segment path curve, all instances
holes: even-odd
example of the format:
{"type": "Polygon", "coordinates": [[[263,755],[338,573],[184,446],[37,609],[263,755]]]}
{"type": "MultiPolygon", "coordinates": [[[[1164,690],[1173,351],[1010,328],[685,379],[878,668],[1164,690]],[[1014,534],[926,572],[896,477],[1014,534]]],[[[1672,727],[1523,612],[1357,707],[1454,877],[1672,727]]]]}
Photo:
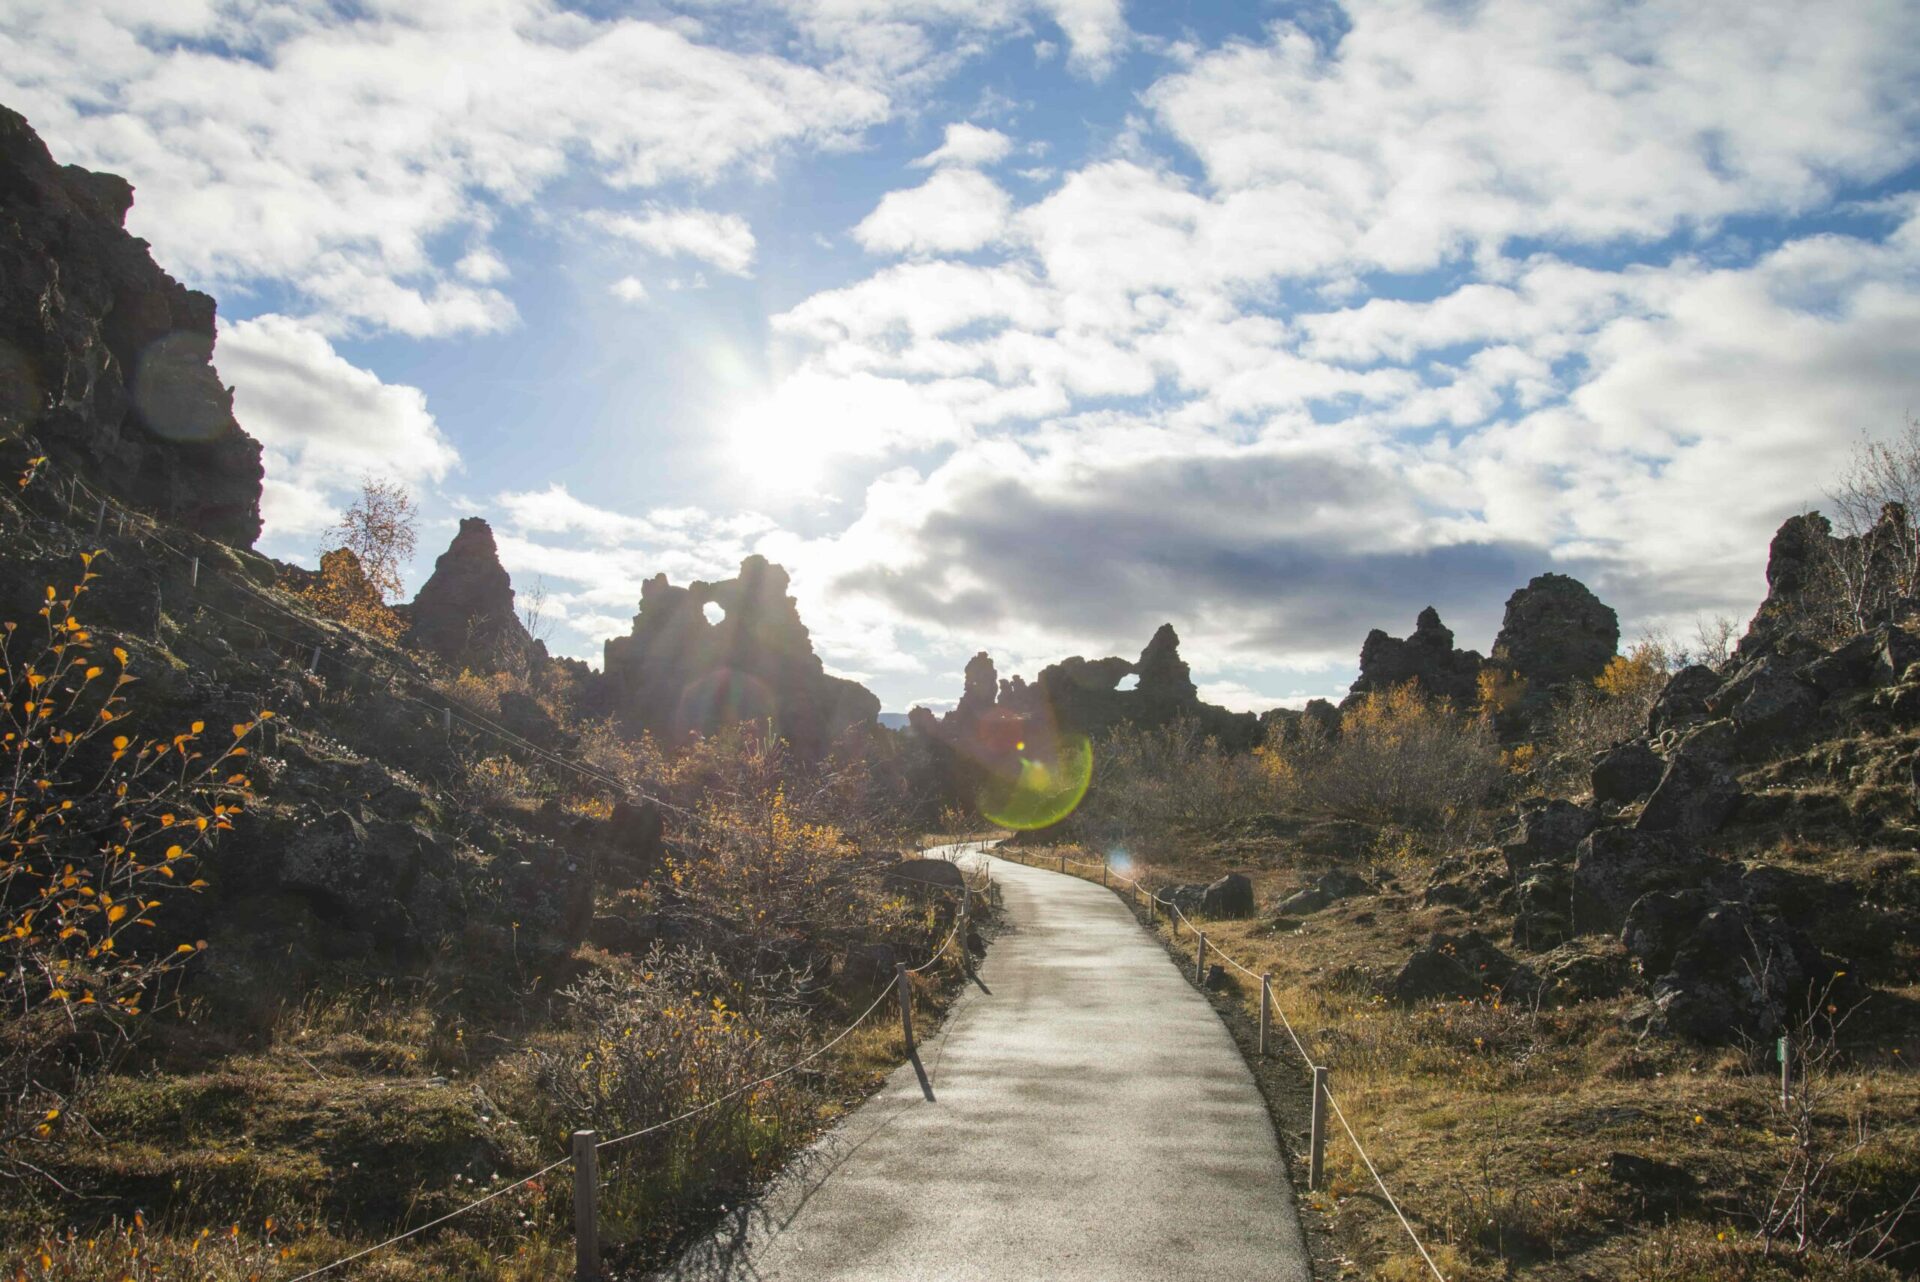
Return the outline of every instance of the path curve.
{"type": "Polygon", "coordinates": [[[681,1282],[974,1282],[981,1279],[1089,1282],[1178,1279],[1184,1282],[1308,1282],[1306,1255],[1289,1183],[1266,1107],[1235,1043],[1214,1011],[1114,894],[1093,883],[982,855],[1004,897],[1004,925],[972,986],[920,1051],[938,1099],[927,1103],[910,1064],[800,1159],[769,1193],[659,1276],[681,1282]]]}

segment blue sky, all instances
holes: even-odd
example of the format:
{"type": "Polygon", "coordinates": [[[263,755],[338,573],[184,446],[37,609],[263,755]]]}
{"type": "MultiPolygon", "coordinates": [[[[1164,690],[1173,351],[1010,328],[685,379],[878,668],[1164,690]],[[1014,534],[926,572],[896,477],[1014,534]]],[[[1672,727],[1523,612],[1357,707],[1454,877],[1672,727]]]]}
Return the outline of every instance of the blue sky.
{"type": "Polygon", "coordinates": [[[625,630],[645,577],[720,577],[752,550],[782,561],[829,667],[868,682],[889,709],[954,699],[966,656],[989,647],[1007,673],[1075,654],[1135,653],[1169,619],[1207,696],[1243,708],[1340,693],[1368,627],[1403,633],[1433,603],[1468,646],[1488,647],[1508,593],[1545,569],[1578,574],[1620,610],[1627,634],[1753,609],[1772,528],[1819,500],[1860,435],[1897,432],[1920,400],[1920,16],[1909,3],[1476,3],[1144,4],[1110,0],[846,0],[559,5],[550,1],[0,0],[0,100],[25,113],[62,159],[126,174],[138,189],[130,225],[173,273],[221,300],[220,365],[244,425],[268,446],[267,552],[302,561],[363,472],[406,479],[427,513],[416,584],[464,514],[491,520],[518,587],[545,581],[555,650],[597,659],[601,638],[625,630]]]}

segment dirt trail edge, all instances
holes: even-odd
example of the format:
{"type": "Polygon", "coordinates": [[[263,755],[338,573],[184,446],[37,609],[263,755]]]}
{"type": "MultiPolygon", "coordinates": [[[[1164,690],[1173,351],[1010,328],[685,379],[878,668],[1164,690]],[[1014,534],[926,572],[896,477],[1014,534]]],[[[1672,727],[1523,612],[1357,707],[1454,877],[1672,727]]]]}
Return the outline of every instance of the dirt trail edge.
{"type": "Polygon", "coordinates": [[[976,1280],[1306,1282],[1310,1274],[1293,1196],[1267,1108],[1228,1030],[1116,896],[1087,881],[971,853],[989,863],[1003,896],[1004,925],[972,985],[920,1050],[937,1099],[929,1103],[910,1064],[790,1168],[769,1193],[656,1277],[677,1282],[892,1282],[976,1280]]]}

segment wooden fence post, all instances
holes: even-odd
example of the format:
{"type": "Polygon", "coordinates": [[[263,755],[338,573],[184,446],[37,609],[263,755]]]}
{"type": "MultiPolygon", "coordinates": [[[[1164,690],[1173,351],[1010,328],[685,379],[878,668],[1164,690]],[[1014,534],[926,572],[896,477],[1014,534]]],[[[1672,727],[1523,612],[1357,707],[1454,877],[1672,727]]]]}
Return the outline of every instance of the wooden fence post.
{"type": "Polygon", "coordinates": [[[915,1046],[912,1021],[910,982],[906,966],[902,963],[896,963],[896,979],[901,1015],[901,1020],[906,1054],[912,1056],[915,1052],[915,1046]]]}
{"type": "Polygon", "coordinates": [[[1059,855],[1059,872],[1063,875],[1066,871],[1066,858],[1064,854],[1059,855]]]}
{"type": "Polygon", "coordinates": [[[105,520],[107,513],[107,503],[104,498],[99,501],[94,530],[94,536],[97,540],[103,534],[105,520]]]}
{"type": "Polygon", "coordinates": [[[1313,1077],[1310,1139],[1309,1188],[1317,1191],[1323,1186],[1328,1082],[1329,1069],[1316,1065],[1312,1070],[1313,1077]]]}
{"type": "Polygon", "coordinates": [[[190,567],[190,588],[197,590],[200,564],[200,559],[197,555],[191,558],[190,567]]]}
{"type": "Polygon", "coordinates": [[[1780,1072],[1780,1096],[1782,1109],[1788,1108],[1790,1099],[1790,1044],[1788,1036],[1781,1036],[1777,1042],[1777,1054],[1780,1072]]]}
{"type": "Polygon", "coordinates": [[[572,1160],[574,1183],[574,1205],[576,1225],[576,1282],[599,1282],[602,1276],[597,1217],[597,1132],[589,1130],[576,1130],[572,1136],[572,1160]]]}
{"type": "Polygon", "coordinates": [[[965,884],[963,879],[959,918],[959,927],[956,933],[956,940],[960,949],[963,974],[971,974],[971,954],[968,940],[970,916],[970,890],[965,884]]]}
{"type": "Polygon", "coordinates": [[[321,646],[317,643],[314,647],[308,670],[311,674],[317,672],[317,668],[321,654],[321,646]]]}
{"type": "Polygon", "coordinates": [[[1261,980],[1258,1030],[1258,1053],[1264,1057],[1268,1052],[1268,1041],[1271,1001],[1270,991],[1271,973],[1262,973],[1261,980]]]}
{"type": "Polygon", "coordinates": [[[449,707],[443,709],[443,732],[450,737],[452,725],[452,709],[449,707]]]}
{"type": "Polygon", "coordinates": [[[1205,977],[1205,960],[1207,948],[1207,942],[1204,932],[1196,930],[1197,937],[1195,971],[1195,983],[1204,985],[1205,977]]]}

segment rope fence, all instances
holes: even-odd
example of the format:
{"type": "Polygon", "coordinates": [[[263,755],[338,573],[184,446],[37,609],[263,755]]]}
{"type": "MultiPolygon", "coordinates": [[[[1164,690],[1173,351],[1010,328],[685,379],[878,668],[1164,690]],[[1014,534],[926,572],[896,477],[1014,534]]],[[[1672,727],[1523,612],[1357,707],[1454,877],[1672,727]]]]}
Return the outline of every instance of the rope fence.
{"type": "MultiPolygon", "coordinates": [[[[592,1131],[575,1132],[572,1154],[424,1224],[288,1281],[307,1282],[444,1224],[571,1163],[575,1172],[577,1278],[584,1282],[601,1278],[597,1237],[597,1153],[676,1125],[789,1075],[822,1056],[860,1027],[894,990],[899,995],[908,1055],[914,1055],[908,977],[936,965],[969,922],[966,893],[952,930],[930,958],[917,967],[896,966],[896,979],[851,1024],[803,1059],[678,1116],[622,1136],[601,1141],[592,1131]]],[[[332,630],[294,611],[246,579],[224,574],[160,536],[158,521],[94,489],[78,476],[69,476],[65,524],[85,515],[79,501],[83,494],[95,508],[90,522],[94,538],[103,537],[111,513],[123,538],[130,525],[143,546],[150,541],[183,562],[194,607],[230,620],[309,657],[307,671],[317,672],[324,655],[333,667],[373,683],[383,676],[348,662],[332,630]],[[201,579],[211,572],[262,606],[320,636],[319,640],[289,636],[205,601],[201,579]]],[[[1203,985],[1209,954],[1261,985],[1259,1051],[1266,1054],[1269,1016],[1276,1016],[1314,1080],[1309,1188],[1322,1187],[1326,1111],[1329,1107],[1423,1261],[1440,1282],[1447,1281],[1385,1183],[1328,1086],[1329,1068],[1316,1064],[1271,991],[1271,974],[1258,974],[1211,943],[1174,900],[1151,891],[1135,879],[1115,872],[1108,861],[1073,858],[1061,853],[1054,862],[1063,875],[1070,868],[1097,868],[1104,887],[1130,886],[1148,905],[1149,919],[1164,908],[1175,940],[1183,924],[1196,938],[1195,980],[1203,985]]],[[[545,749],[481,714],[421,677],[394,666],[384,680],[408,683],[432,696],[427,699],[401,691],[400,698],[437,714],[449,733],[454,723],[609,790],[630,804],[644,802],[700,828],[709,824],[705,815],[637,789],[591,764],[545,749]]],[[[1000,850],[999,856],[1026,863],[1019,853],[1000,850]]],[[[971,955],[962,939],[963,967],[970,966],[971,955]]]]}
{"type": "Polygon", "coordinates": [[[1448,1281],[1387,1185],[1329,1087],[1330,1067],[1316,1063],[1272,992],[1272,974],[1257,973],[1220,949],[1185,913],[1173,898],[1156,893],[1137,880],[1115,871],[1107,860],[1076,859],[1063,854],[1044,860],[1000,847],[993,852],[998,857],[1044,869],[1051,864],[1064,874],[1068,868],[1099,868],[1101,884],[1117,892],[1123,887],[1130,888],[1147,904],[1150,924],[1157,910],[1165,909],[1173,938],[1177,941],[1182,924],[1196,937],[1195,985],[1205,986],[1205,962],[1210,955],[1260,984],[1258,1050],[1261,1056],[1267,1055],[1269,1019],[1276,1016],[1312,1077],[1312,1098],[1308,1160],[1310,1189],[1319,1190],[1325,1185],[1324,1153],[1329,1109],[1424,1264],[1438,1282],[1448,1281]]]}
{"type": "MultiPolygon", "coordinates": [[[[144,549],[149,541],[182,561],[193,606],[248,628],[308,658],[307,670],[316,673],[324,654],[335,668],[371,682],[402,680],[431,693],[435,702],[402,692],[398,696],[439,716],[449,732],[454,722],[610,790],[627,803],[647,802],[696,826],[708,826],[705,815],[638,790],[594,766],[548,750],[485,717],[418,676],[392,665],[387,677],[347,662],[337,641],[329,648],[329,628],[292,610],[246,579],[224,574],[160,536],[158,521],[97,491],[77,476],[69,476],[64,524],[74,526],[83,495],[96,506],[90,523],[93,538],[104,538],[109,513],[117,518],[117,535],[124,538],[130,524],[144,549]],[[211,573],[278,615],[321,635],[321,640],[292,637],[205,601],[201,581],[211,573]]],[[[574,1132],[570,1154],[422,1224],[288,1280],[302,1282],[327,1275],[450,1222],[564,1167],[573,1167],[575,1188],[576,1277],[581,1282],[595,1282],[602,1277],[598,1236],[598,1153],[673,1127],[795,1073],[821,1058],[860,1028],[891,995],[897,995],[908,1057],[915,1058],[909,976],[930,971],[959,941],[962,972],[971,973],[971,954],[965,934],[971,920],[971,895],[991,889],[991,867],[983,864],[984,877],[978,887],[963,878],[953,927],[927,960],[912,968],[896,962],[894,977],[853,1021],[805,1057],[676,1116],[604,1141],[591,1131],[574,1132]]],[[[978,851],[983,843],[959,843],[978,851]]]]}
{"type": "Polygon", "coordinates": [[[950,932],[927,960],[912,968],[897,962],[895,976],[860,1014],[830,1039],[800,1059],[675,1116],[616,1137],[602,1139],[592,1130],[574,1131],[569,1155],[423,1224],[288,1280],[302,1282],[325,1275],[445,1224],[500,1197],[568,1165],[574,1170],[575,1198],[576,1282],[598,1282],[603,1277],[598,1239],[598,1154],[681,1124],[797,1072],[816,1061],[857,1031],[890,996],[899,995],[902,1023],[909,1059],[916,1055],[912,1035],[909,975],[926,972],[939,962],[958,939],[964,960],[968,956],[962,933],[970,918],[963,905],[950,932]]]}

